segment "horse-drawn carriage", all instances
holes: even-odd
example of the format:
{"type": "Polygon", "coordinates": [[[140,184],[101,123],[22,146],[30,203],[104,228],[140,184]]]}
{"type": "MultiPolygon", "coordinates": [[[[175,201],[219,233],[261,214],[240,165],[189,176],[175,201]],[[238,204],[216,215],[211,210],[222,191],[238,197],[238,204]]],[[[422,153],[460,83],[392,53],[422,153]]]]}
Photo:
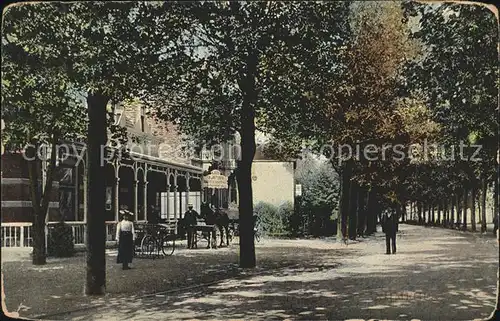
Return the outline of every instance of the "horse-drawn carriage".
{"type": "Polygon", "coordinates": [[[231,242],[229,224],[229,219],[227,213],[220,209],[213,209],[206,203],[202,205],[201,214],[196,225],[190,226],[194,231],[195,238],[194,241],[194,247],[198,247],[198,242],[202,240],[207,241],[207,248],[215,248],[223,246],[225,243],[228,247],[231,242]]]}

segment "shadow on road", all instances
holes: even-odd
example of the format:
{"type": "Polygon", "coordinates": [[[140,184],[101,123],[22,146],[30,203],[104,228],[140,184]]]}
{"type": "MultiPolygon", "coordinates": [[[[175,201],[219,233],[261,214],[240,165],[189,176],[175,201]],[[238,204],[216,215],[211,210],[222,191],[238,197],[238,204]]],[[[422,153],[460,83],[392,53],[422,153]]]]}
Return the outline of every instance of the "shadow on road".
{"type": "MultiPolygon", "coordinates": [[[[373,238],[346,247],[328,240],[271,240],[265,245],[257,246],[258,268],[243,271],[237,267],[237,250],[233,248],[218,252],[205,252],[195,256],[190,252],[165,261],[164,266],[138,263],[135,273],[143,277],[132,280],[136,285],[150,282],[163,274],[169,280],[167,286],[155,283],[153,290],[170,289],[183,285],[187,286],[177,291],[163,292],[148,296],[133,295],[132,288],[125,286],[126,291],[118,291],[112,295],[91,302],[93,309],[58,316],[50,319],[96,320],[101,319],[111,320],[250,319],[325,319],[334,320],[357,319],[384,319],[467,320],[488,316],[495,305],[496,276],[498,248],[494,240],[465,236],[455,231],[431,229],[402,225],[403,234],[398,240],[398,253],[394,255],[385,255],[384,239],[377,235],[373,238]]],[[[120,289],[118,285],[111,282],[128,282],[121,271],[112,274],[110,289],[120,289]]]]}

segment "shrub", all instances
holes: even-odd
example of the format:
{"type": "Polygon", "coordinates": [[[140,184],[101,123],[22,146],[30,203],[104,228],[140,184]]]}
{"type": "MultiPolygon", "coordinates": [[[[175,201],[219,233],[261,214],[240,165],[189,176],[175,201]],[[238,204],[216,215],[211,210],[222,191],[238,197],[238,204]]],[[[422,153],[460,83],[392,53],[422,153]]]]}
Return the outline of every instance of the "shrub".
{"type": "Polygon", "coordinates": [[[260,222],[260,227],[262,230],[263,234],[270,235],[297,235],[300,228],[300,226],[297,222],[298,219],[295,215],[294,207],[291,202],[284,202],[278,207],[268,203],[260,202],[254,206],[254,212],[258,215],[260,222]]]}
{"type": "Polygon", "coordinates": [[[336,234],[337,213],[332,213],[332,209],[328,206],[320,206],[304,200],[302,199],[297,205],[296,212],[293,216],[294,223],[292,225],[292,231],[297,230],[299,235],[311,235],[316,237],[321,236],[330,236],[336,234]],[[295,224],[298,224],[297,228],[294,224],[295,224]]]}
{"type": "Polygon", "coordinates": [[[258,202],[254,207],[254,211],[258,218],[260,222],[260,227],[264,234],[268,234],[273,233],[274,228],[280,223],[277,219],[277,208],[273,205],[268,203],[262,202],[258,202]]]}
{"type": "Polygon", "coordinates": [[[291,235],[295,237],[305,235],[306,233],[307,213],[304,213],[304,210],[302,206],[302,197],[299,196],[295,198],[295,207],[289,221],[291,235]]]}
{"type": "Polygon", "coordinates": [[[48,255],[58,257],[69,257],[74,255],[75,251],[74,246],[73,235],[72,231],[71,226],[61,222],[50,228],[48,238],[48,255]]]}
{"type": "Polygon", "coordinates": [[[282,230],[276,233],[284,234],[282,233],[289,234],[287,235],[293,234],[293,230],[294,208],[292,202],[288,201],[287,201],[283,203],[278,207],[277,215],[281,223],[281,226],[282,230]]]}

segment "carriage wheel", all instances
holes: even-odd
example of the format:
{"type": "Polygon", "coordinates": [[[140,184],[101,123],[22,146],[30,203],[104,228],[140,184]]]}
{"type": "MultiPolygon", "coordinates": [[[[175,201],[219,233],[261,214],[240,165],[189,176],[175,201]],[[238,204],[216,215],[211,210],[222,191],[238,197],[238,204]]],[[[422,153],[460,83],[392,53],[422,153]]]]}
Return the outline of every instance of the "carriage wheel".
{"type": "Polygon", "coordinates": [[[175,250],[175,238],[173,237],[164,237],[162,243],[162,251],[164,255],[169,256],[173,254],[175,250]]]}
{"type": "Polygon", "coordinates": [[[155,256],[155,252],[157,252],[157,245],[155,239],[150,235],[146,235],[143,239],[141,243],[141,249],[143,254],[151,256],[154,258],[155,256]]]}

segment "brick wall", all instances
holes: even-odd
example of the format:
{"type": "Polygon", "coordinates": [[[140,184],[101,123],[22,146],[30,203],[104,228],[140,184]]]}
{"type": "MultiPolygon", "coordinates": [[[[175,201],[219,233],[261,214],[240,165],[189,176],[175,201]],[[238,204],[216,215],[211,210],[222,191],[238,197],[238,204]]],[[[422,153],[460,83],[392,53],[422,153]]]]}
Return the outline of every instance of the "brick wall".
{"type": "MultiPolygon", "coordinates": [[[[30,186],[27,163],[23,158],[21,154],[3,154],[1,160],[2,171],[1,188],[2,214],[2,222],[31,222],[33,212],[31,203],[30,186]]],[[[55,182],[50,196],[50,202],[58,202],[58,182],[55,182]]],[[[59,210],[55,203],[52,203],[49,212],[50,217],[57,217],[59,210]]]]}
{"type": "MultiPolygon", "coordinates": [[[[9,208],[2,208],[2,222],[6,223],[17,222],[32,222],[32,215],[33,211],[31,207],[11,207],[9,208]]],[[[59,212],[59,208],[49,208],[49,217],[53,222],[57,216],[58,218],[59,212]]]]}
{"type": "Polygon", "coordinates": [[[28,174],[27,161],[23,158],[21,154],[2,154],[1,157],[1,164],[2,178],[28,178],[29,176],[28,174]]]}

